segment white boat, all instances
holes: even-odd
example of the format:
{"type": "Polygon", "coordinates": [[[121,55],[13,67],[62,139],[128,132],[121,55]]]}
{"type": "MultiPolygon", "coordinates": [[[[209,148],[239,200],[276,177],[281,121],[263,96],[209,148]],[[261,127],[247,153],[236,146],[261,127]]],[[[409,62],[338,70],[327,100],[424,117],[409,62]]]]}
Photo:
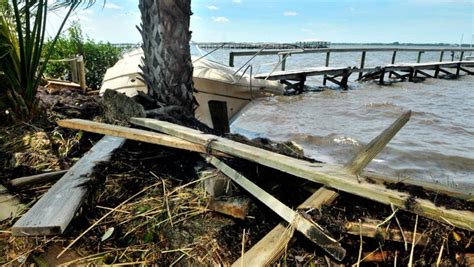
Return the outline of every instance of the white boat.
{"type": "MultiPolygon", "coordinates": [[[[232,68],[217,62],[201,56],[194,55],[196,51],[202,51],[196,46],[192,47],[193,54],[192,58],[194,70],[193,73],[193,79],[196,90],[195,96],[199,106],[196,111],[196,118],[211,127],[213,127],[208,104],[209,100],[226,101],[229,120],[232,121],[236,114],[255,98],[266,97],[276,95],[280,95],[284,93],[284,86],[278,82],[255,79],[246,74],[237,71],[232,68]]],[[[107,69],[100,91],[101,96],[108,89],[116,90],[125,94],[130,97],[136,96],[138,91],[147,92],[147,88],[140,78],[139,74],[140,70],[139,66],[142,62],[143,50],[137,49],[125,54],[113,67],[107,69]]]]}

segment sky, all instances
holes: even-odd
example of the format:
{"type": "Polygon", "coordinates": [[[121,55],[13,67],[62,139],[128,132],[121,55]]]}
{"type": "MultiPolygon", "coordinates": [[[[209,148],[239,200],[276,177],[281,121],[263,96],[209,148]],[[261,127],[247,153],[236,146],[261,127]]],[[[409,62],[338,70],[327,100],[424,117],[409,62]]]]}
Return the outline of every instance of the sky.
{"type": "MultiPolygon", "coordinates": [[[[197,42],[231,42],[291,42],[317,40],[329,41],[335,43],[339,42],[362,43],[376,42],[389,43],[393,42],[410,43],[459,43],[463,38],[463,43],[470,44],[474,33],[474,0],[300,0],[193,0],[191,21],[192,39],[197,42]]],[[[140,24],[140,13],[138,7],[138,0],[108,0],[104,3],[98,0],[95,5],[87,9],[79,9],[71,18],[80,22],[84,31],[89,37],[98,41],[106,41],[114,43],[137,43],[142,40],[135,26],[140,24]]],[[[64,12],[60,10],[50,15],[48,33],[54,33],[64,12]]]]}

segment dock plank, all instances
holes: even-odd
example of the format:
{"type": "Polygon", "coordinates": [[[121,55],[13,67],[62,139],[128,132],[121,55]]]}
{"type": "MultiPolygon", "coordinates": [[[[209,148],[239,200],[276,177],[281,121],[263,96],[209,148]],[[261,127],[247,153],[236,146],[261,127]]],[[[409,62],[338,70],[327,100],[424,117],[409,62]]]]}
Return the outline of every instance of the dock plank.
{"type": "Polygon", "coordinates": [[[315,67],[311,68],[306,68],[297,70],[277,71],[272,73],[268,73],[258,74],[253,77],[257,79],[278,80],[299,80],[303,76],[307,76],[330,75],[335,75],[340,74],[345,71],[349,69],[348,67],[315,67]]]}
{"type": "Polygon", "coordinates": [[[54,185],[33,207],[16,222],[12,228],[12,235],[17,236],[54,235],[63,233],[82,203],[88,191],[88,187],[83,185],[88,182],[95,166],[100,162],[108,160],[115,149],[120,147],[124,143],[126,139],[117,137],[105,136],[97,143],[54,185]]]}

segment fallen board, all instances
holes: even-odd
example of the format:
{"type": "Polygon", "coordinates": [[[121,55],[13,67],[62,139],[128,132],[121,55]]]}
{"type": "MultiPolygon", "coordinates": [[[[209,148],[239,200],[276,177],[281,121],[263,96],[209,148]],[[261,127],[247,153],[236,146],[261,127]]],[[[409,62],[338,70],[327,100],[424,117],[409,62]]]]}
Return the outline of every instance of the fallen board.
{"type": "MultiPolygon", "coordinates": [[[[97,133],[107,135],[125,138],[127,139],[160,145],[192,151],[204,153],[207,153],[207,147],[178,138],[154,132],[114,125],[79,119],[68,119],[66,120],[61,120],[57,121],[57,124],[63,127],[97,133]]],[[[222,152],[215,155],[226,156],[222,152]]]]}
{"type": "Polygon", "coordinates": [[[2,185],[0,183],[0,222],[7,219],[11,218],[17,215],[23,207],[20,203],[18,199],[12,195],[9,194],[7,189],[2,185]]]}
{"type": "Polygon", "coordinates": [[[423,199],[417,199],[411,209],[407,209],[406,202],[412,199],[410,194],[389,189],[381,185],[373,184],[363,181],[358,181],[357,176],[350,173],[341,166],[332,164],[314,163],[293,158],[216,136],[208,134],[182,126],[158,120],[141,118],[132,118],[131,123],[149,128],[198,144],[204,145],[211,150],[216,150],[234,156],[255,162],[320,184],[378,202],[389,205],[392,204],[397,207],[444,223],[448,223],[463,229],[470,230],[474,230],[474,212],[451,209],[436,206],[433,202],[423,199]]]}
{"type": "MultiPolygon", "coordinates": [[[[280,223],[266,235],[249,250],[231,265],[234,267],[247,266],[271,266],[282,254],[293,235],[286,226],[280,223]]],[[[333,201],[338,195],[335,191],[323,187],[318,190],[304,202],[298,206],[298,209],[318,208],[333,201]]]]}
{"type": "Polygon", "coordinates": [[[12,226],[12,235],[17,236],[58,235],[63,233],[82,203],[88,191],[86,183],[90,180],[94,167],[99,163],[108,160],[114,150],[122,146],[126,139],[117,137],[105,136],[97,143],[75,164],[69,170],[58,182],[54,184],[42,198],[25,214],[12,226]]]}

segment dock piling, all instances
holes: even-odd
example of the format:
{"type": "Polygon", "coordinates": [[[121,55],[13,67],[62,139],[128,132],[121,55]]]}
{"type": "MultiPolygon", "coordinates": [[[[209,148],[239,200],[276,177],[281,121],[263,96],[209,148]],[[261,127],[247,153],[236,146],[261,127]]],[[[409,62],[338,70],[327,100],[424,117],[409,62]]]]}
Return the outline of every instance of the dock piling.
{"type": "Polygon", "coordinates": [[[360,69],[359,76],[359,78],[360,80],[363,75],[363,71],[365,63],[366,51],[363,51],[361,56],[360,69]]]}

